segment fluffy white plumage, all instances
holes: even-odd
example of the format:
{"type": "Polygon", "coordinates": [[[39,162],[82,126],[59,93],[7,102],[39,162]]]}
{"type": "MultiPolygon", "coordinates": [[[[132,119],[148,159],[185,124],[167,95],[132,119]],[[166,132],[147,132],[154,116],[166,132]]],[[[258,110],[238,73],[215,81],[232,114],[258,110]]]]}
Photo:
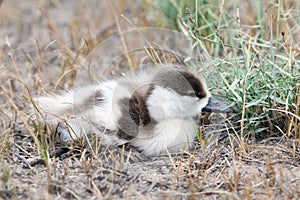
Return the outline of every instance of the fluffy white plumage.
{"type": "Polygon", "coordinates": [[[86,134],[96,134],[108,144],[119,146],[127,143],[135,147],[147,156],[157,155],[164,152],[167,148],[169,152],[174,152],[187,149],[193,141],[195,137],[195,131],[197,124],[195,118],[209,102],[210,93],[207,89],[205,82],[195,73],[180,66],[162,66],[160,67],[154,67],[141,70],[135,74],[128,74],[120,79],[103,81],[97,84],[73,89],[61,95],[51,95],[43,97],[39,97],[35,99],[37,105],[41,112],[45,117],[47,123],[54,126],[63,121],[66,123],[59,130],[61,140],[66,141],[82,137],[86,134]]]}

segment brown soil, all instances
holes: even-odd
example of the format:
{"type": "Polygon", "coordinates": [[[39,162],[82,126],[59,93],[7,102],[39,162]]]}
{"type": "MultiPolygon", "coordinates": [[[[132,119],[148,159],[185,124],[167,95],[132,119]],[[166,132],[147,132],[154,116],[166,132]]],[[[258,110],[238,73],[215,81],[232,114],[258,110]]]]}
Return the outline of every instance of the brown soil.
{"type": "MultiPolygon", "coordinates": [[[[0,117],[1,121],[0,132],[0,199],[113,199],[117,198],[134,199],[300,199],[300,141],[283,136],[257,141],[250,137],[242,139],[231,131],[215,123],[205,126],[206,140],[192,152],[185,152],[174,155],[164,155],[143,160],[139,159],[138,152],[109,147],[99,143],[91,146],[76,144],[67,152],[47,136],[44,144],[50,154],[57,150],[63,150],[47,161],[43,160],[42,153],[29,131],[38,132],[30,120],[30,95],[35,96],[67,89],[74,86],[91,82],[89,70],[80,70],[87,62],[90,55],[95,56],[92,61],[95,66],[105,66],[92,70],[99,70],[99,78],[119,75],[128,70],[128,60],[132,60],[132,65],[136,66],[149,61],[142,49],[141,54],[130,54],[130,59],[121,53],[124,49],[122,38],[112,39],[111,35],[124,31],[144,27],[159,26],[164,23],[158,11],[149,9],[148,1],[120,1],[113,3],[102,3],[94,0],[84,1],[67,1],[3,0],[0,10],[0,78],[1,82],[0,99],[0,117]],[[100,44],[105,44],[96,53],[90,51],[100,44]],[[108,39],[110,43],[104,43],[108,39]]],[[[161,46],[168,39],[165,31],[157,32],[150,36],[161,46]]],[[[129,34],[125,41],[132,50],[136,44],[140,49],[142,44],[137,44],[136,34],[129,34]]],[[[180,60],[171,52],[164,62],[173,62],[180,60]]]]}

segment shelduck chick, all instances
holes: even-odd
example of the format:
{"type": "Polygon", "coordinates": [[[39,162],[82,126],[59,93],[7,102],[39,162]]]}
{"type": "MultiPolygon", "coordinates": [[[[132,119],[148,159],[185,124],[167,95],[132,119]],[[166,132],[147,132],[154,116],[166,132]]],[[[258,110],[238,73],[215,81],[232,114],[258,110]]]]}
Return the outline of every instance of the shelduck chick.
{"type": "Polygon", "coordinates": [[[178,152],[181,150],[187,150],[191,145],[196,135],[195,132],[197,128],[197,116],[203,111],[221,111],[228,112],[227,105],[212,97],[204,81],[200,78],[198,74],[182,66],[153,66],[142,69],[135,73],[131,73],[119,79],[102,81],[97,84],[73,89],[61,95],[51,95],[44,97],[39,97],[35,99],[38,107],[47,123],[55,127],[58,123],[65,124],[59,127],[60,139],[65,142],[82,137],[88,134],[97,134],[105,143],[117,146],[128,144],[136,148],[146,156],[152,156],[167,152],[178,152]]]}

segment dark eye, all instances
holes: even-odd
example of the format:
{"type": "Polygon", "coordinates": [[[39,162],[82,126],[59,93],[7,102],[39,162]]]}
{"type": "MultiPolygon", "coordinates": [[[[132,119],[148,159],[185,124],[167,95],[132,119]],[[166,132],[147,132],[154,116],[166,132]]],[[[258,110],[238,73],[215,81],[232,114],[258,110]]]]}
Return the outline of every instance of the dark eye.
{"type": "Polygon", "coordinates": [[[193,97],[197,97],[196,96],[195,92],[190,92],[186,94],[188,95],[187,96],[193,97]]]}

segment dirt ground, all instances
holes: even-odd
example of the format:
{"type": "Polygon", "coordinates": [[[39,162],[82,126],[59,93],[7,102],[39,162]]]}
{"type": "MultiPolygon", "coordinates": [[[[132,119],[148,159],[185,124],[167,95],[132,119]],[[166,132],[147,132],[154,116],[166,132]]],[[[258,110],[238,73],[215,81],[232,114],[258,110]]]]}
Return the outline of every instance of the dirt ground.
{"type": "Polygon", "coordinates": [[[86,1],[32,0],[23,1],[13,0],[3,0],[0,10],[0,78],[1,82],[0,99],[0,117],[1,121],[0,132],[0,199],[114,199],[118,198],[129,199],[300,199],[300,141],[284,136],[276,136],[257,141],[249,134],[246,140],[242,139],[226,126],[224,121],[213,122],[214,116],[210,116],[212,124],[205,126],[206,139],[192,152],[184,152],[172,155],[165,155],[137,161],[134,156],[139,156],[137,152],[129,152],[121,148],[108,147],[97,141],[90,145],[73,144],[68,152],[52,141],[50,137],[46,138],[44,146],[46,146],[51,158],[46,162],[41,159],[43,153],[34,140],[30,132],[37,133],[30,119],[30,95],[35,96],[61,91],[75,86],[89,83],[98,79],[119,75],[129,70],[128,60],[134,66],[149,62],[145,55],[146,42],[139,39],[139,34],[130,32],[141,27],[160,27],[154,29],[140,30],[148,36],[147,41],[154,41],[160,47],[166,44],[165,49],[170,50],[170,56],[165,58],[164,62],[176,62],[176,54],[186,55],[184,46],[188,43],[181,42],[182,35],[174,33],[170,30],[161,29],[165,23],[159,12],[152,9],[150,1],[116,1],[110,2],[91,0],[86,1]],[[128,49],[132,52],[128,57],[123,53],[128,49]],[[58,149],[64,152],[51,156],[58,149]],[[129,34],[116,34],[128,30],[129,34]],[[175,44],[173,42],[175,37],[179,41],[175,44]]]}

